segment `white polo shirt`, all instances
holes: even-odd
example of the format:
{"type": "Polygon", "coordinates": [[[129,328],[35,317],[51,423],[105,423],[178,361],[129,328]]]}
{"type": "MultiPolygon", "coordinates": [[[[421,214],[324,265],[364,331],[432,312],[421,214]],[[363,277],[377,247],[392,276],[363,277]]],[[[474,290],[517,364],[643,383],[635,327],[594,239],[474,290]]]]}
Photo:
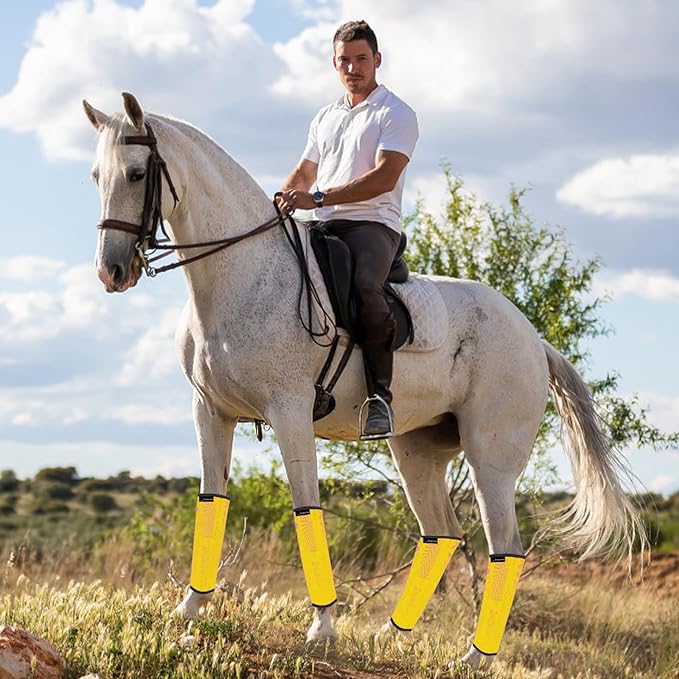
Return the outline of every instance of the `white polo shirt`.
{"type": "MultiPolygon", "coordinates": [[[[404,102],[380,84],[363,102],[351,108],[345,96],[334,103],[321,109],[311,122],[308,139],[302,157],[319,165],[317,175],[317,186],[320,191],[343,185],[375,168],[377,152],[381,150],[399,152],[411,158],[418,136],[418,126],[415,112],[404,102]]],[[[332,219],[365,220],[380,222],[401,233],[401,203],[406,172],[404,168],[393,190],[366,201],[324,207],[314,210],[314,219],[325,221],[332,219]]]]}

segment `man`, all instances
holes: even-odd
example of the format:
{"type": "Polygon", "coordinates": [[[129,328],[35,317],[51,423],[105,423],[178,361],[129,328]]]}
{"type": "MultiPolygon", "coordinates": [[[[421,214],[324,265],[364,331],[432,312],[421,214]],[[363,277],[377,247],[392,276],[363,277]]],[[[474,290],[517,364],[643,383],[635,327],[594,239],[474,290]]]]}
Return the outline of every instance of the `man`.
{"type": "Polygon", "coordinates": [[[285,183],[279,201],[280,210],[289,214],[296,209],[315,209],[315,218],[349,247],[355,262],[354,286],[360,302],[359,319],[368,393],[368,414],[363,430],[364,438],[383,438],[393,435],[392,396],[390,390],[393,360],[392,346],[395,324],[384,294],[383,287],[399,244],[401,229],[401,202],[406,168],[418,138],[417,120],[414,111],[385,87],[376,83],[376,69],[382,64],[375,33],[365,21],[351,21],[340,26],[333,39],[333,64],[347,93],[342,98],[321,110],[312,121],[306,147],[299,162],[285,183]],[[317,188],[313,194],[309,192],[313,184],[317,188]]]}

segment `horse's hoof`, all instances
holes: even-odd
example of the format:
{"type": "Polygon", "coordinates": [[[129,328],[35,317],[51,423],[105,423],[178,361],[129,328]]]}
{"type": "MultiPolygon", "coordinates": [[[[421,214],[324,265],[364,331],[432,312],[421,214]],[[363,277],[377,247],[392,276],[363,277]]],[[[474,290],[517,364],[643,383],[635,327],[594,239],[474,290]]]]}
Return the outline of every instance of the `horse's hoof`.
{"type": "Polygon", "coordinates": [[[325,608],[315,609],[314,619],[306,635],[306,641],[308,645],[319,643],[323,645],[327,642],[333,643],[338,639],[338,635],[333,626],[331,608],[327,607],[325,608]]]}
{"type": "Polygon", "coordinates": [[[472,646],[466,655],[460,661],[475,670],[477,670],[483,667],[483,669],[489,669],[493,661],[495,656],[489,656],[481,653],[473,646],[472,646]]]}
{"type": "Polygon", "coordinates": [[[412,631],[408,630],[402,630],[398,628],[390,621],[387,621],[380,629],[375,636],[375,641],[377,642],[388,643],[393,642],[401,653],[406,652],[408,644],[412,643],[413,638],[412,631]]]}
{"type": "Polygon", "coordinates": [[[178,620],[193,620],[199,617],[201,611],[211,599],[211,595],[201,595],[190,590],[181,603],[172,611],[171,618],[178,620]]]}
{"type": "Polygon", "coordinates": [[[187,614],[187,610],[184,601],[174,609],[170,615],[170,619],[180,621],[190,619],[187,614]]]}
{"type": "Polygon", "coordinates": [[[327,642],[332,643],[336,642],[339,638],[337,632],[331,627],[325,627],[321,624],[317,624],[315,621],[306,633],[306,644],[313,644],[318,643],[323,644],[327,642]]]}

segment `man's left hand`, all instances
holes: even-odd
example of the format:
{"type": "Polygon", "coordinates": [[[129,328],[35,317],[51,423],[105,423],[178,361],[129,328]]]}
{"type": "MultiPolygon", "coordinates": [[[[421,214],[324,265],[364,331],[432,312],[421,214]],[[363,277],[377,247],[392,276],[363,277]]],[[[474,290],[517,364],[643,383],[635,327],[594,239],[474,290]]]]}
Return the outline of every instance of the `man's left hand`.
{"type": "Polygon", "coordinates": [[[278,206],[284,214],[291,214],[297,209],[314,209],[316,206],[311,193],[306,192],[295,189],[282,191],[280,196],[277,198],[278,206]]]}

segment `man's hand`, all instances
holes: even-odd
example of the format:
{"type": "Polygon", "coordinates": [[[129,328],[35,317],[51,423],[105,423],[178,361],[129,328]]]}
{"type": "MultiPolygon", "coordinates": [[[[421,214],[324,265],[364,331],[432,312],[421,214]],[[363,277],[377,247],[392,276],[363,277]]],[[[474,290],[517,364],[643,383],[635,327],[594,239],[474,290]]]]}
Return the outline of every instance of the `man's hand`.
{"type": "Polygon", "coordinates": [[[276,200],[279,207],[282,212],[287,215],[293,214],[296,209],[314,209],[316,206],[311,193],[306,192],[295,189],[283,190],[276,200]]]}

